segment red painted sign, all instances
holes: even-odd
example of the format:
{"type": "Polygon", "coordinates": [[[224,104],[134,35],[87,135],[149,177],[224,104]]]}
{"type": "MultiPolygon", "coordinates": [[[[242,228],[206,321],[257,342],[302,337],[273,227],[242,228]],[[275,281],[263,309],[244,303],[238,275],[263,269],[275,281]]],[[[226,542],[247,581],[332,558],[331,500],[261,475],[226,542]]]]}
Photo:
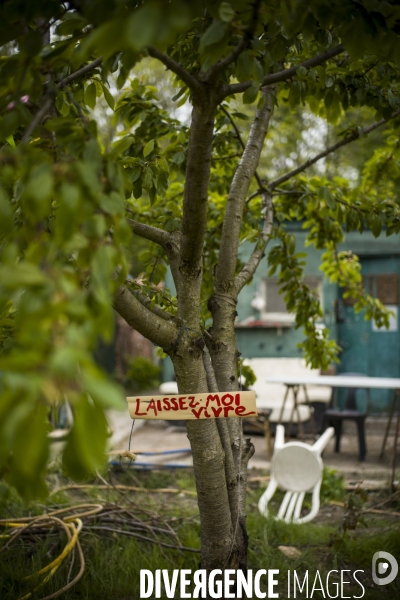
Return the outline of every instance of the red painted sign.
{"type": "Polygon", "coordinates": [[[184,420],[191,419],[200,419],[257,416],[255,397],[255,392],[249,391],[232,392],[204,393],[191,395],[128,397],[129,410],[131,418],[136,419],[184,420]]]}

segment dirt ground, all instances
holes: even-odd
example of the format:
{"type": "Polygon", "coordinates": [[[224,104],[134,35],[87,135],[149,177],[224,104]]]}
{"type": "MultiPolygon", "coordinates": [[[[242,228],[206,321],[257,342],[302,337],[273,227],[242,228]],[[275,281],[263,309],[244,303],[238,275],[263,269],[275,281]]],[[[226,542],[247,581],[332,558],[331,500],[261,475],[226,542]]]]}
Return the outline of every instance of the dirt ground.
{"type": "MultiPolygon", "coordinates": [[[[387,419],[370,417],[366,423],[367,456],[365,462],[360,462],[358,456],[358,440],[355,423],[346,423],[342,437],[340,454],[334,451],[334,438],[330,441],[323,454],[324,465],[336,471],[345,477],[346,483],[358,483],[362,481],[367,487],[379,487],[388,485],[390,479],[394,439],[393,430],[389,436],[383,458],[380,455],[387,419]]],[[[131,450],[137,454],[137,468],[153,464],[192,466],[192,458],[185,428],[166,421],[152,421],[136,420],[132,431],[131,450]],[[142,454],[149,452],[166,452],[162,454],[151,455],[142,454]]],[[[127,411],[126,413],[110,413],[110,426],[112,430],[111,446],[117,460],[119,452],[128,448],[132,422],[127,411]]],[[[255,447],[255,453],[249,464],[249,469],[270,470],[270,463],[265,438],[261,435],[251,435],[252,441],[255,447]]],[[[400,457],[398,456],[395,481],[399,479],[400,469],[400,457]]],[[[310,434],[304,441],[310,444],[314,443],[310,434]]],[[[400,443],[396,454],[400,454],[400,443]]]]}

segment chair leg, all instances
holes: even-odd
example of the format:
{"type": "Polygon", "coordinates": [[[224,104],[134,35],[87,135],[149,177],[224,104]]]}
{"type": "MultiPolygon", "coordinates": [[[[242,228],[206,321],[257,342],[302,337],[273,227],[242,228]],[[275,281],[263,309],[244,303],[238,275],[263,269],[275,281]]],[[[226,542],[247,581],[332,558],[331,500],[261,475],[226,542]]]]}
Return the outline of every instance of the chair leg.
{"type": "Polygon", "coordinates": [[[272,475],[268,487],[259,499],[258,508],[261,514],[266,517],[268,516],[268,504],[277,489],[277,485],[276,481],[272,475]]]}
{"type": "Polygon", "coordinates": [[[390,410],[390,413],[385,433],[381,451],[380,456],[381,459],[383,457],[386,444],[394,412],[396,403],[397,395],[397,390],[395,390],[390,410]]]}
{"type": "Polygon", "coordinates": [[[335,445],[335,452],[338,453],[340,452],[340,444],[342,432],[342,421],[340,420],[334,424],[336,438],[335,445]]]}
{"type": "Polygon", "coordinates": [[[329,421],[329,418],[324,413],[323,420],[322,433],[331,425],[329,421]]]}
{"type": "Polygon", "coordinates": [[[366,451],[366,447],[365,432],[364,421],[358,420],[357,423],[358,434],[359,440],[359,457],[361,462],[365,461],[366,451]]]}
{"type": "Polygon", "coordinates": [[[271,439],[270,426],[269,417],[266,417],[265,421],[264,422],[264,431],[266,442],[266,446],[268,459],[272,459],[272,452],[271,439]]]}

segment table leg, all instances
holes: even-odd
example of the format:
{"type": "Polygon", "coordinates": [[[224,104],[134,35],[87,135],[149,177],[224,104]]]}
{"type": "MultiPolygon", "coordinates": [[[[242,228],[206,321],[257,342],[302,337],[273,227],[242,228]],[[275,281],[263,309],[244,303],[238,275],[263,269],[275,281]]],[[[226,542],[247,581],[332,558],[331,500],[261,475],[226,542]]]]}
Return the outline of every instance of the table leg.
{"type": "Polygon", "coordinates": [[[291,391],[292,389],[293,399],[293,406],[290,414],[290,418],[288,423],[288,427],[286,435],[286,438],[290,438],[292,427],[293,420],[295,407],[295,398],[294,400],[295,394],[295,387],[297,386],[290,386],[291,391]]]}
{"type": "Polygon", "coordinates": [[[272,457],[271,437],[269,417],[267,417],[264,422],[264,430],[266,442],[266,446],[268,459],[271,459],[272,457]]]}
{"type": "Polygon", "coordinates": [[[394,393],[393,400],[391,405],[389,418],[387,424],[383,442],[381,451],[380,456],[381,459],[383,457],[386,444],[393,416],[396,403],[397,399],[397,394],[398,390],[395,390],[394,393]]]}
{"type": "Polygon", "coordinates": [[[286,385],[286,390],[282,405],[278,422],[278,424],[280,424],[282,423],[283,413],[285,405],[289,391],[289,389],[291,386],[286,385]]]}
{"type": "Polygon", "coordinates": [[[312,432],[314,440],[318,439],[317,438],[315,421],[313,408],[308,397],[306,385],[303,385],[303,389],[306,401],[307,406],[308,405],[310,412],[310,419],[312,432]]]}
{"type": "Polygon", "coordinates": [[[396,423],[396,427],[394,444],[393,451],[392,462],[391,485],[391,490],[394,491],[394,483],[396,467],[397,450],[397,446],[400,429],[400,390],[396,390],[396,399],[399,399],[398,406],[398,411],[396,423]]]}
{"type": "Polygon", "coordinates": [[[297,400],[300,387],[301,386],[297,386],[293,391],[294,391],[294,409],[296,410],[298,422],[299,434],[302,440],[303,438],[304,440],[304,429],[303,424],[301,420],[301,416],[300,414],[298,400],[297,400]]]}

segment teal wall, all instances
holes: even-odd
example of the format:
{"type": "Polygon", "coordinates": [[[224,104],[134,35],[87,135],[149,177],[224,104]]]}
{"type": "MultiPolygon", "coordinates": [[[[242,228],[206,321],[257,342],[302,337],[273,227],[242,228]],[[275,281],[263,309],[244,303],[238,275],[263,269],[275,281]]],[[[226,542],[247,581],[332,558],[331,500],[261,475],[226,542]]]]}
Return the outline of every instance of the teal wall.
{"type": "MultiPolygon", "coordinates": [[[[236,328],[239,349],[243,356],[248,358],[265,357],[301,357],[301,351],[297,346],[304,338],[301,330],[296,329],[292,326],[255,328],[250,326],[236,328]]],[[[263,280],[267,279],[269,266],[265,258],[261,263],[250,285],[244,287],[239,297],[237,310],[240,323],[251,316],[258,317],[258,313],[250,306],[256,292],[261,286],[263,280]]],[[[310,247],[305,247],[306,233],[302,229],[291,226],[290,230],[296,237],[296,252],[307,252],[306,266],[304,272],[306,276],[324,277],[320,268],[322,252],[310,247]]],[[[330,330],[334,338],[336,334],[335,323],[335,304],[337,297],[337,286],[323,279],[323,302],[324,316],[323,321],[330,330]]],[[[249,244],[243,244],[241,254],[242,260],[246,261],[252,252],[253,246],[249,244]]],[[[272,249],[273,243],[267,249],[266,255],[272,249]]]]}
{"type": "MultiPolygon", "coordinates": [[[[265,328],[256,330],[253,326],[237,330],[238,344],[243,355],[249,358],[258,357],[293,357],[302,355],[296,345],[304,339],[301,330],[296,330],[293,326],[289,328],[265,328]]],[[[345,242],[341,245],[340,250],[351,250],[360,257],[367,256],[387,256],[400,254],[400,243],[399,236],[384,237],[375,239],[371,232],[367,231],[362,234],[355,232],[347,234],[345,242]]],[[[260,286],[262,281],[267,278],[268,268],[267,260],[264,260],[260,265],[251,284],[243,289],[239,297],[238,306],[239,321],[243,321],[250,316],[257,316],[250,304],[260,286]]],[[[305,248],[306,232],[297,226],[291,226],[290,230],[296,237],[296,251],[307,253],[305,276],[324,276],[320,270],[321,258],[322,253],[309,246],[305,248]]],[[[338,297],[338,290],[336,284],[331,284],[324,278],[323,285],[323,295],[324,323],[330,330],[332,338],[336,339],[337,335],[335,312],[335,307],[338,297]]],[[[241,256],[244,261],[249,257],[253,247],[249,244],[244,244],[242,248],[241,256]]],[[[267,248],[267,253],[272,249],[272,245],[267,248]]]]}
{"type": "MultiPolygon", "coordinates": [[[[165,383],[165,381],[171,381],[175,380],[175,375],[173,365],[171,360],[169,356],[162,360],[162,379],[165,383]]],[[[170,290],[172,296],[176,296],[176,289],[170,269],[168,267],[165,280],[165,287],[170,290]]]]}
{"type": "MultiPolygon", "coordinates": [[[[238,348],[243,357],[251,358],[262,357],[298,357],[302,355],[297,345],[303,340],[303,333],[292,325],[279,327],[236,327],[238,348]]],[[[350,250],[359,256],[361,260],[376,257],[386,257],[389,262],[381,262],[382,273],[392,271],[394,257],[400,256],[400,236],[381,237],[376,240],[368,230],[361,234],[357,232],[347,233],[345,242],[341,245],[340,250],[350,250]]],[[[244,287],[239,297],[237,310],[240,323],[251,316],[258,318],[258,314],[251,306],[251,302],[262,283],[268,276],[268,265],[265,258],[260,265],[250,285],[244,287]]],[[[336,284],[331,284],[323,277],[323,307],[324,313],[323,322],[329,328],[332,338],[337,339],[342,335],[336,322],[336,305],[341,296],[336,284]]],[[[288,228],[296,237],[296,252],[307,252],[305,276],[324,277],[320,269],[322,251],[317,251],[312,247],[305,247],[306,232],[297,224],[289,224],[288,228]]],[[[391,352],[391,368],[386,364],[381,367],[379,353],[374,353],[370,348],[368,353],[376,359],[369,362],[374,365],[374,373],[368,373],[376,376],[380,373],[384,375],[389,368],[391,376],[400,376],[400,357],[398,352],[391,352]]],[[[354,357],[364,350],[354,346],[351,360],[348,352],[343,352],[343,362],[338,368],[338,372],[355,370],[354,357]]],[[[173,379],[173,367],[169,358],[164,361],[163,379],[168,380],[173,379]]],[[[253,249],[253,244],[246,243],[241,246],[240,252],[242,260],[246,261],[253,249]]],[[[171,274],[167,274],[166,285],[170,290],[174,290],[171,274]]],[[[389,334],[379,333],[379,344],[385,344],[389,334]]],[[[375,392],[373,400],[375,410],[381,402],[375,392]]],[[[364,315],[360,314],[355,318],[362,323],[364,315]]],[[[384,395],[385,407],[389,401],[389,395],[384,395]]],[[[272,243],[267,249],[266,255],[273,248],[272,243]]],[[[364,368],[360,372],[370,371],[364,368]]],[[[368,329],[372,328],[369,322],[368,329]]],[[[353,343],[357,337],[356,333],[353,343]]]]}
{"type": "MultiPolygon", "coordinates": [[[[365,321],[363,313],[356,314],[352,308],[340,300],[340,319],[337,327],[338,337],[338,342],[342,348],[341,361],[338,372],[355,372],[364,373],[374,377],[381,377],[400,378],[400,329],[397,317],[397,326],[392,330],[384,328],[377,330],[372,321],[365,321]]],[[[377,275],[398,273],[398,285],[400,285],[400,256],[393,256],[380,255],[368,256],[364,255],[361,260],[366,286],[377,287],[377,275]]],[[[393,396],[393,390],[377,389],[370,391],[370,399],[369,412],[374,413],[388,412],[393,396]]],[[[400,288],[397,292],[400,298],[400,288]]]]}

